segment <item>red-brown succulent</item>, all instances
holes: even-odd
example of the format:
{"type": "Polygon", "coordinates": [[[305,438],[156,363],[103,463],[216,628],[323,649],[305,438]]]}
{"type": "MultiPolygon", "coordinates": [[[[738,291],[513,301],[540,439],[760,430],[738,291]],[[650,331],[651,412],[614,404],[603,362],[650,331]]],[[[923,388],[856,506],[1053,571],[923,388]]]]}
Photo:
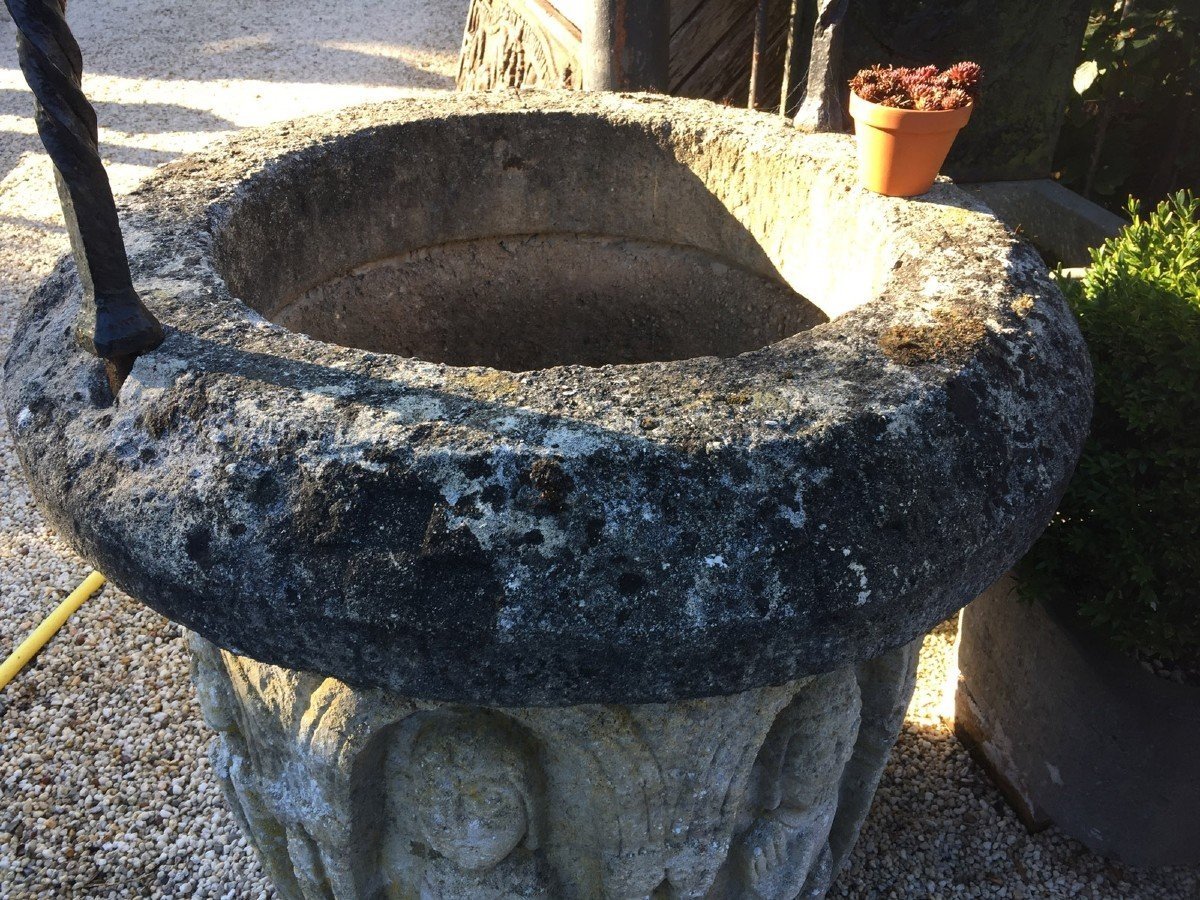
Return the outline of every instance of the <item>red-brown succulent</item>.
{"type": "Polygon", "coordinates": [[[911,68],[903,67],[875,66],[861,70],[850,81],[850,88],[862,99],[885,106],[903,109],[926,110],[945,110],[965,107],[976,100],[982,72],[978,64],[964,60],[942,71],[931,65],[911,68]]]}

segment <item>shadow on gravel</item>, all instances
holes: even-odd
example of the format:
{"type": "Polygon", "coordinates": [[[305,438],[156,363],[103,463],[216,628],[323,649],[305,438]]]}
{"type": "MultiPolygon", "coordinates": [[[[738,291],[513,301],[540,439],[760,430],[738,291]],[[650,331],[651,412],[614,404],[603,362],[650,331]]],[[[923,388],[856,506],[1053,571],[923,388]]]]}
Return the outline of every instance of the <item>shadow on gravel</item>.
{"type": "MultiPolygon", "coordinates": [[[[233,130],[237,127],[234,122],[207,111],[170,103],[122,103],[107,101],[93,103],[100,125],[122,134],[157,134],[171,132],[216,132],[233,130]]],[[[24,152],[43,152],[43,148],[34,130],[32,93],[24,90],[0,89],[0,115],[26,119],[18,127],[0,127],[0,181],[7,177],[18,164],[24,152]]],[[[105,162],[145,166],[156,166],[176,158],[179,153],[110,142],[101,140],[100,150],[105,162]]]]}
{"type": "MultiPolygon", "coordinates": [[[[344,30],[339,38],[321,39],[297,40],[291,36],[268,33],[256,36],[239,32],[225,40],[211,40],[209,35],[181,35],[177,44],[172,45],[181,58],[203,59],[205,68],[224,79],[327,84],[346,84],[453,90],[454,78],[428,70],[417,63],[430,50],[417,46],[393,42],[364,28],[361,33],[347,36],[344,30]]],[[[84,62],[88,70],[100,74],[137,78],[145,76],[142,67],[133,61],[127,66],[123,57],[96,55],[84,62]]],[[[463,22],[467,16],[464,3],[463,22]]]]}

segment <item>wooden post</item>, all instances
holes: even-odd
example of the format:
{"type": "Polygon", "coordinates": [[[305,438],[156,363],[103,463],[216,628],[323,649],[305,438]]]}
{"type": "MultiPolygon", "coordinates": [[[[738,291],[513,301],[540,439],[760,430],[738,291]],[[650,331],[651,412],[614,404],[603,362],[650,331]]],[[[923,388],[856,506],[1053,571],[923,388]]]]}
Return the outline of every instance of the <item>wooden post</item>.
{"type": "Polygon", "coordinates": [[[670,30],[669,0],[593,0],[589,7],[590,19],[583,24],[582,59],[583,89],[590,90],[665,92],[667,86],[670,30]]]}
{"type": "Polygon", "coordinates": [[[767,25],[767,10],[768,0],[757,0],[752,50],[749,89],[748,108],[757,109],[760,101],[762,73],[761,59],[765,49],[767,25]]]}
{"type": "Polygon", "coordinates": [[[807,70],[810,48],[809,31],[811,27],[810,3],[805,0],[790,0],[787,38],[782,79],[780,105],[780,115],[787,117],[794,116],[803,98],[804,87],[801,80],[807,70]]]}

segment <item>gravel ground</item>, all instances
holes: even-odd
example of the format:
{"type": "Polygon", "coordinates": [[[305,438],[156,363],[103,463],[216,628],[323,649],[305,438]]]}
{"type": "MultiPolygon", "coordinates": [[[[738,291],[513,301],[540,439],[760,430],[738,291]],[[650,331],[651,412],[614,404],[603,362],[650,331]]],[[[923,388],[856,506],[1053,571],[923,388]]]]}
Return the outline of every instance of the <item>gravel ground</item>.
{"type": "MultiPolygon", "coordinates": [[[[258,864],[226,811],[205,756],[207,738],[187,680],[187,657],[178,628],[108,587],[85,605],[34,663],[0,697],[0,898],[58,897],[274,897],[258,864]]],[[[128,190],[154,166],[238,128],[364,101],[451,87],[466,0],[358,0],[354,3],[250,0],[72,0],[70,19],[84,49],[87,91],[99,110],[103,148],[116,190],[128,190]]],[[[953,680],[953,622],[927,638],[917,695],[853,861],[832,892],[841,897],[1009,897],[1200,898],[1200,871],[1135,871],[1104,862],[1054,829],[1029,837],[953,737],[944,688],[953,680]]],[[[48,165],[36,141],[25,86],[11,48],[0,54],[0,350],[22,300],[67,246],[48,165]]],[[[84,578],[88,568],[51,534],[30,501],[7,435],[0,428],[0,654],[4,654],[84,578]]],[[[5,18],[0,46],[12,47],[12,26],[5,18]]]]}

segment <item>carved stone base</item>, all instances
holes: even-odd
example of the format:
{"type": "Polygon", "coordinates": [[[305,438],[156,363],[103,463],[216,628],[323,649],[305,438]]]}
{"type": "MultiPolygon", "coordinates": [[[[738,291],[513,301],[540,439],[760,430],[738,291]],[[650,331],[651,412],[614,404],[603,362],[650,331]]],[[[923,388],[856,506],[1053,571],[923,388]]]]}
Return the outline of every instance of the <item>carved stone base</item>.
{"type": "Polygon", "coordinates": [[[378,690],[358,690],[331,678],[260,664],[192,636],[193,674],[205,719],[218,733],[211,755],[228,800],[283,898],[639,898],[792,898],[822,896],[854,843],[910,698],[920,641],[854,667],[731,696],[656,704],[493,709],[413,700],[378,690]]]}

